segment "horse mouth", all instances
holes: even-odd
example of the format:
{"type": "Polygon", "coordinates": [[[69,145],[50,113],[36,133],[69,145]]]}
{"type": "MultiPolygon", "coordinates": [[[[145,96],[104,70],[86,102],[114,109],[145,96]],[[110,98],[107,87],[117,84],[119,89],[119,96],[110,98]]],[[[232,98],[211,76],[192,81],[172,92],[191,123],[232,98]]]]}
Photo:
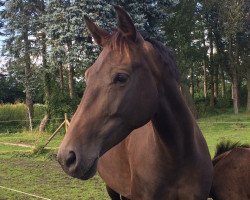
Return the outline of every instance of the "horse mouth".
{"type": "Polygon", "coordinates": [[[87,180],[91,178],[96,174],[97,168],[98,159],[95,159],[94,161],[88,170],[84,172],[81,176],[77,177],[78,178],[82,180],[87,180]]]}

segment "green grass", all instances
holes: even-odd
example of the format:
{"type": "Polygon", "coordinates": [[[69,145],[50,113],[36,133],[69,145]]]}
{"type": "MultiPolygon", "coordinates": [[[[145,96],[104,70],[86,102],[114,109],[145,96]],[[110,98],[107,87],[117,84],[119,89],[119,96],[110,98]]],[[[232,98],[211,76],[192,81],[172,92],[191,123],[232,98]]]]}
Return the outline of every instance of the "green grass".
{"type": "Polygon", "coordinates": [[[240,113],[242,114],[235,115],[229,114],[225,114],[213,116],[205,117],[207,118],[202,118],[198,120],[199,125],[208,144],[209,149],[212,156],[213,156],[215,151],[216,145],[220,142],[224,140],[229,140],[234,142],[249,143],[250,145],[250,114],[244,113],[240,113]]]}
{"type": "MultiPolygon", "coordinates": [[[[62,140],[63,136],[58,134],[47,147],[51,149],[45,149],[38,154],[34,154],[32,148],[23,147],[0,144],[0,186],[2,186],[29,193],[36,194],[36,195],[57,200],[79,199],[90,200],[107,200],[108,198],[107,194],[105,191],[105,185],[98,175],[97,175],[88,181],[81,181],[67,176],[62,170],[55,158],[57,152],[57,148],[62,140]]],[[[0,143],[3,142],[28,144],[37,146],[45,143],[50,136],[48,133],[30,132],[21,132],[23,133],[7,134],[0,134],[0,143]]],[[[33,197],[29,197],[25,195],[4,189],[0,188],[0,199],[7,199],[11,200],[18,199],[36,199],[33,197]]]]}
{"type": "MultiPolygon", "coordinates": [[[[48,139],[51,135],[51,133],[45,132],[41,133],[37,131],[27,131],[23,132],[11,133],[0,134],[0,142],[5,142],[18,143],[32,145],[34,146],[39,145],[45,144],[48,139]]],[[[64,136],[64,135],[61,134],[59,132],[55,137],[48,145],[48,147],[54,148],[58,147],[60,143],[64,136]]]]}
{"type": "MultiPolygon", "coordinates": [[[[54,161],[40,161],[29,159],[17,159],[14,158],[10,159],[1,159],[0,166],[1,171],[0,180],[0,185],[6,187],[25,192],[34,194],[55,200],[83,199],[86,200],[108,200],[107,195],[105,192],[105,185],[98,176],[93,177],[90,181],[86,181],[84,182],[77,179],[72,178],[66,175],[61,169],[58,163],[54,161]]],[[[8,199],[12,200],[17,199],[36,199],[22,194],[0,188],[0,199],[8,199]]]]}
{"type": "MultiPolygon", "coordinates": [[[[11,188],[38,195],[44,197],[54,199],[69,199],[76,200],[80,199],[89,200],[104,200],[108,199],[104,184],[98,175],[88,181],[81,181],[72,178],[66,175],[56,161],[55,157],[57,149],[63,137],[59,132],[48,146],[50,149],[46,149],[38,154],[34,154],[32,148],[28,148],[12,146],[0,144],[0,185],[11,188]]],[[[235,141],[245,143],[250,143],[250,115],[245,113],[237,115],[228,114],[209,116],[198,120],[199,125],[207,141],[211,155],[213,156],[216,146],[220,141],[227,140],[235,141]]],[[[38,147],[44,144],[52,133],[26,132],[19,132],[17,133],[12,133],[0,134],[0,142],[6,142],[28,144],[38,147]]],[[[30,198],[25,195],[5,190],[0,188],[0,199],[33,199],[35,198],[30,198]]]]}

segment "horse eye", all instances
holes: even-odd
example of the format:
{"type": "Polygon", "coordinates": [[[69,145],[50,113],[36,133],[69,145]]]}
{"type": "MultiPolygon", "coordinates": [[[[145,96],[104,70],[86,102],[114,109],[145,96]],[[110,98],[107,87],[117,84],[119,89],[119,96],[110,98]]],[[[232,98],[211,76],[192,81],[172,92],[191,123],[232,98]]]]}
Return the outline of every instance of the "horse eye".
{"type": "Polygon", "coordinates": [[[127,74],[123,74],[119,73],[114,77],[113,82],[114,83],[119,83],[123,84],[126,83],[129,77],[127,74]]]}

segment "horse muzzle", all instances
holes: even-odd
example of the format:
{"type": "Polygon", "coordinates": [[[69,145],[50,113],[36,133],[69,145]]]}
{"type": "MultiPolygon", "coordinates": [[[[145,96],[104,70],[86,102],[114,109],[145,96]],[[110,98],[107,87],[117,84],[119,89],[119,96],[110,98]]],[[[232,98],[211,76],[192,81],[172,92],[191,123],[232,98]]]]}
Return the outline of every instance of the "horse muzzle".
{"type": "Polygon", "coordinates": [[[57,159],[58,161],[65,173],[75,178],[81,179],[82,180],[86,180],[94,176],[97,170],[98,157],[84,159],[81,155],[78,154],[78,156],[74,151],[70,150],[72,151],[59,150],[58,154],[57,155],[57,159]]]}

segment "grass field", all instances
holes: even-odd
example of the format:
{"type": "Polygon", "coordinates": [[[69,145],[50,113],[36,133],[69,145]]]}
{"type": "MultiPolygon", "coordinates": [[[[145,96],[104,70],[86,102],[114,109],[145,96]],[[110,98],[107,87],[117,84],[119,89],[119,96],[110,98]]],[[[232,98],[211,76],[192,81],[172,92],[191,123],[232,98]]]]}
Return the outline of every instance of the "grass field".
{"type": "MultiPolygon", "coordinates": [[[[23,158],[12,158],[10,159],[6,158],[1,160],[0,166],[1,170],[0,181],[0,185],[29,193],[34,194],[51,199],[63,199],[67,200],[74,199],[97,199],[95,200],[103,199],[107,199],[104,191],[105,187],[104,185],[98,176],[96,176],[89,181],[83,182],[69,177],[61,171],[58,163],[50,160],[39,160],[23,158]]],[[[11,191],[5,190],[0,188],[0,199],[29,199],[29,196],[18,193],[11,191]]],[[[32,196],[30,199],[34,199],[32,196]]]]}
{"type": "Polygon", "coordinates": [[[225,114],[213,116],[208,117],[199,119],[198,123],[206,139],[211,154],[213,157],[216,146],[220,141],[227,140],[244,143],[250,143],[250,114],[244,113],[238,114],[240,115],[225,114]]]}
{"type": "MultiPolygon", "coordinates": [[[[65,174],[55,160],[56,151],[64,135],[57,135],[48,146],[49,148],[38,154],[34,154],[32,147],[23,147],[7,145],[2,144],[5,142],[12,143],[25,144],[33,146],[38,146],[44,144],[51,134],[47,133],[42,134],[37,132],[21,132],[19,133],[12,133],[0,134],[0,186],[11,188],[25,192],[34,194],[51,199],[70,200],[76,200],[80,199],[89,200],[106,200],[108,197],[105,191],[105,185],[98,176],[96,176],[90,180],[84,182],[70,177],[65,174]]],[[[198,123],[207,141],[211,155],[213,155],[216,146],[220,141],[227,140],[235,141],[245,143],[250,143],[250,114],[244,114],[234,115],[228,114],[211,116],[205,118],[199,119],[198,123]]],[[[23,194],[7,190],[0,187],[0,200],[5,199],[11,200],[18,199],[36,199],[33,197],[29,197],[23,194]]]]}

